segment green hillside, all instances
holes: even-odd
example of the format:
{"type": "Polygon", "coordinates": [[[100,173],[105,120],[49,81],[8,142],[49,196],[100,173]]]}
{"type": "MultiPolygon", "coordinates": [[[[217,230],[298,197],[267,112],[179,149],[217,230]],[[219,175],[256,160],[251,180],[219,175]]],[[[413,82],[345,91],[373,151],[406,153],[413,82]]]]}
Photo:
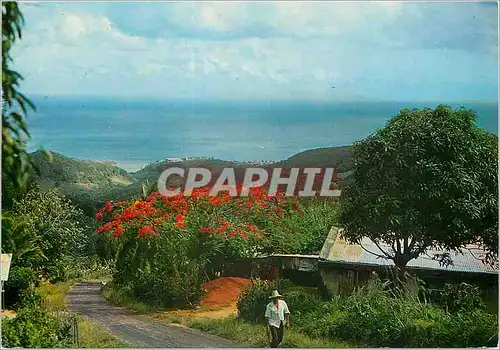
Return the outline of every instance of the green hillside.
{"type": "Polygon", "coordinates": [[[90,189],[105,185],[107,186],[120,185],[127,185],[135,181],[133,177],[126,171],[118,167],[108,163],[76,159],[67,157],[55,152],[51,152],[53,160],[51,162],[42,151],[38,151],[32,154],[33,158],[40,170],[40,180],[43,181],[80,184],[84,188],[90,189]]]}
{"type": "Polygon", "coordinates": [[[351,158],[351,146],[341,146],[339,147],[318,148],[304,151],[294,155],[283,161],[275,163],[271,166],[276,166],[291,167],[295,166],[306,167],[308,166],[313,167],[324,167],[339,166],[339,172],[346,172],[352,169],[351,158]]]}
{"type": "Polygon", "coordinates": [[[37,151],[32,154],[35,163],[39,169],[39,174],[33,173],[33,179],[42,189],[57,188],[59,192],[67,197],[76,205],[89,214],[94,212],[96,207],[101,203],[97,199],[103,194],[118,188],[123,188],[135,183],[136,181],[133,176],[126,171],[109,163],[100,162],[70,158],[55,152],[50,152],[52,156],[51,161],[42,151],[37,151]]]}
{"type": "MultiPolygon", "coordinates": [[[[34,175],[35,182],[43,189],[56,188],[76,205],[83,209],[88,215],[92,215],[107,200],[127,199],[141,196],[143,184],[147,181],[154,186],[160,173],[167,167],[177,167],[184,168],[201,167],[211,169],[213,179],[216,179],[222,168],[230,167],[240,169],[237,173],[237,180],[241,178],[245,168],[257,166],[253,164],[201,158],[178,161],[162,161],[149,164],[137,172],[130,173],[108,162],[101,162],[77,159],[66,157],[58,153],[52,152],[53,158],[52,163],[43,152],[38,151],[32,154],[40,170],[40,175],[34,175]]],[[[284,168],[301,167],[339,167],[339,180],[341,187],[348,182],[352,167],[350,146],[343,146],[308,150],[297,154],[285,160],[265,165],[266,168],[280,167],[284,168]]],[[[174,178],[170,183],[175,186],[179,180],[174,178]]]]}
{"type": "Polygon", "coordinates": [[[134,178],[140,181],[144,181],[147,179],[150,181],[156,181],[161,173],[164,169],[172,167],[187,168],[193,168],[197,167],[202,168],[208,168],[212,169],[230,167],[238,167],[240,163],[238,163],[216,159],[211,159],[198,158],[194,159],[190,159],[181,161],[164,161],[152,163],[147,165],[143,168],[137,172],[133,173],[134,178]]]}

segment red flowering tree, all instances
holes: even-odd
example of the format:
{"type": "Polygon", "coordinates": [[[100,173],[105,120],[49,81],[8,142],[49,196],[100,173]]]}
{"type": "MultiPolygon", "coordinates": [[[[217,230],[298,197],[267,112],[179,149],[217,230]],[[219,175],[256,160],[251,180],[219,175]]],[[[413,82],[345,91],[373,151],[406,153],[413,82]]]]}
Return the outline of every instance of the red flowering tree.
{"type": "Polygon", "coordinates": [[[219,257],[228,260],[253,256],[263,251],[269,238],[269,231],[275,225],[288,213],[293,212],[299,215],[303,213],[296,198],[288,198],[281,194],[272,197],[260,189],[251,189],[247,197],[231,197],[224,192],[215,197],[208,196],[209,188],[195,190],[191,196],[178,195],[173,197],[164,197],[155,191],[144,200],[109,202],[96,215],[96,219],[103,223],[97,231],[116,237],[118,244],[116,271],[114,279],[117,284],[137,297],[168,305],[192,305],[199,301],[201,285],[205,277],[205,267],[219,257]]]}

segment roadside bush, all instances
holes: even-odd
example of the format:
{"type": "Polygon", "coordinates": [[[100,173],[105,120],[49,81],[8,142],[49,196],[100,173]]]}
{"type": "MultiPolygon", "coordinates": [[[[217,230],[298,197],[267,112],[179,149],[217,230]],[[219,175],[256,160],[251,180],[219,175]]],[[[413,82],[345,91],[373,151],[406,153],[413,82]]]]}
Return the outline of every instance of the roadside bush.
{"type": "Polygon", "coordinates": [[[247,321],[257,323],[262,323],[266,321],[264,315],[266,306],[270,301],[269,296],[274,289],[277,289],[283,296],[288,305],[291,312],[295,316],[313,312],[321,307],[322,301],[319,295],[309,293],[296,286],[290,281],[286,279],[279,279],[274,282],[263,281],[258,279],[253,281],[253,284],[249,287],[242,291],[237,302],[238,316],[247,321]]]}
{"type": "Polygon", "coordinates": [[[231,197],[224,192],[215,197],[209,195],[209,188],[195,190],[191,196],[178,195],[171,197],[164,197],[155,191],[142,200],[109,202],[96,213],[96,219],[102,224],[96,231],[104,236],[103,243],[114,238],[114,244],[108,252],[116,251],[116,266],[113,278],[118,287],[142,301],[160,303],[164,306],[190,307],[197,304],[201,296],[201,284],[205,281],[206,269],[209,264],[219,262],[218,257],[223,256],[226,262],[243,258],[251,258],[263,252],[273,227],[284,221],[286,217],[302,212],[297,199],[288,198],[281,194],[270,196],[262,189],[252,189],[247,197],[231,197]]]}
{"type": "Polygon", "coordinates": [[[269,301],[269,296],[274,288],[274,284],[270,282],[257,279],[258,280],[253,280],[253,284],[249,287],[243,290],[239,296],[237,303],[238,316],[244,320],[254,323],[265,323],[265,308],[269,301]]]}
{"type": "Polygon", "coordinates": [[[65,347],[70,342],[70,328],[67,326],[61,326],[58,321],[40,307],[24,307],[19,309],[15,317],[11,319],[6,319],[2,320],[2,347],[41,348],[65,347]]]}
{"type": "Polygon", "coordinates": [[[487,345],[491,338],[498,333],[498,321],[496,317],[479,309],[462,310],[456,313],[450,313],[436,306],[421,303],[418,299],[409,297],[393,297],[378,284],[374,284],[369,289],[361,290],[348,297],[336,298],[330,303],[332,308],[331,315],[341,315],[330,321],[329,334],[331,338],[339,338],[362,345],[378,347],[477,347],[487,345]]]}
{"type": "Polygon", "coordinates": [[[28,287],[21,294],[19,303],[17,305],[17,312],[14,318],[2,320],[2,347],[40,348],[70,346],[71,337],[69,324],[60,323],[57,319],[51,316],[42,306],[42,296],[32,287],[28,287]]]}
{"type": "Polygon", "coordinates": [[[318,201],[314,199],[304,198],[303,200],[302,211],[291,211],[276,224],[268,227],[269,238],[266,242],[265,247],[265,252],[272,253],[305,254],[321,251],[324,242],[332,226],[338,222],[338,205],[329,201],[318,201]]]}
{"type": "Polygon", "coordinates": [[[8,279],[5,283],[5,303],[6,307],[10,307],[16,304],[20,301],[21,294],[36,283],[36,277],[33,271],[29,268],[16,266],[16,267],[11,268],[8,279]]]}
{"type": "Polygon", "coordinates": [[[317,311],[321,307],[322,301],[318,294],[311,294],[295,290],[297,291],[290,291],[285,294],[284,298],[288,305],[291,312],[295,315],[300,315],[309,313],[317,311]]]}
{"type": "Polygon", "coordinates": [[[90,279],[103,277],[112,275],[114,264],[114,262],[112,261],[102,259],[95,255],[89,256],[83,256],[72,259],[72,265],[66,269],[66,273],[69,279],[89,278],[90,279]]]}
{"type": "Polygon", "coordinates": [[[442,306],[446,310],[453,313],[455,312],[481,309],[485,309],[485,305],[483,301],[483,294],[481,290],[478,286],[472,285],[464,282],[459,284],[446,284],[438,300],[439,305],[442,306]]]}

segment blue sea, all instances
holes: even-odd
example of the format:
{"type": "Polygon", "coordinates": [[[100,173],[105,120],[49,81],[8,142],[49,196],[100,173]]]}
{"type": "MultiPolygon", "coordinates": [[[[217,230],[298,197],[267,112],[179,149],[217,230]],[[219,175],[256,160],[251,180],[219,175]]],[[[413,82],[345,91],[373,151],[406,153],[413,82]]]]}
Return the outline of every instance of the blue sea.
{"type": "MultiPolygon", "coordinates": [[[[149,163],[170,158],[193,157],[212,157],[225,160],[260,161],[281,160],[302,151],[314,148],[347,145],[366,136],[380,128],[403,108],[435,107],[437,103],[371,102],[333,103],[305,102],[260,102],[168,101],[84,98],[34,98],[38,110],[29,114],[28,123],[32,138],[28,145],[30,151],[42,148],[76,158],[104,161],[109,160],[115,161],[126,170],[134,171],[149,163]]],[[[479,125],[486,130],[498,134],[498,104],[463,104],[477,112],[479,125]]],[[[454,108],[462,105],[449,103],[454,108]]]]}

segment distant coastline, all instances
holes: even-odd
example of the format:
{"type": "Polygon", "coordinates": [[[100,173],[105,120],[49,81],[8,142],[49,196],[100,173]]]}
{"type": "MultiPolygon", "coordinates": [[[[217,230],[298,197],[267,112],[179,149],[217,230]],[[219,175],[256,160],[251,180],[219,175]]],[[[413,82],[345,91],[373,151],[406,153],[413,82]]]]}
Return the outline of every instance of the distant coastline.
{"type": "MultiPolygon", "coordinates": [[[[438,103],[404,102],[359,102],[331,103],[268,101],[263,102],[255,101],[240,102],[192,101],[107,100],[49,99],[40,102],[36,101],[37,110],[27,119],[32,138],[27,145],[30,152],[42,148],[61,153],[69,157],[99,161],[113,161],[129,171],[137,171],[145,165],[171,157],[176,158],[202,157],[245,162],[252,161],[279,161],[308,149],[348,145],[367,136],[385,125],[388,120],[404,108],[434,107],[438,103]]],[[[492,133],[498,134],[498,104],[468,104],[462,103],[451,106],[463,105],[477,112],[479,126],[492,133]]]]}

